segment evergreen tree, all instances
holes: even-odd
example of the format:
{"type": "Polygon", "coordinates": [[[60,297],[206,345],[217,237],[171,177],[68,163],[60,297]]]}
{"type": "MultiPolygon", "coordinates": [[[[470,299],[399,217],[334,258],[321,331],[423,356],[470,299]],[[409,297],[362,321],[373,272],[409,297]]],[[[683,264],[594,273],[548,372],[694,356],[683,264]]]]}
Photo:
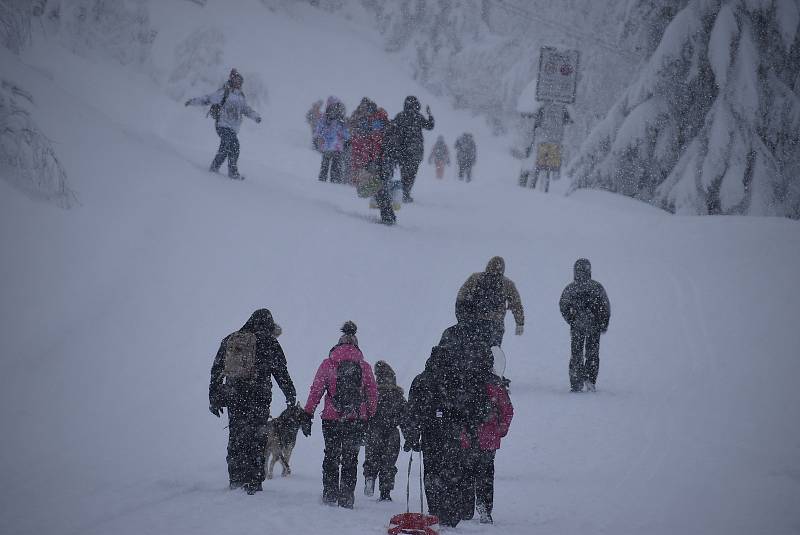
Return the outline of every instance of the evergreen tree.
{"type": "Polygon", "coordinates": [[[567,170],[575,188],[601,188],[642,199],[680,214],[743,214],[800,217],[800,44],[798,28],[800,21],[800,0],[692,0],[669,24],[658,47],[632,84],[588,137],[567,170]]]}

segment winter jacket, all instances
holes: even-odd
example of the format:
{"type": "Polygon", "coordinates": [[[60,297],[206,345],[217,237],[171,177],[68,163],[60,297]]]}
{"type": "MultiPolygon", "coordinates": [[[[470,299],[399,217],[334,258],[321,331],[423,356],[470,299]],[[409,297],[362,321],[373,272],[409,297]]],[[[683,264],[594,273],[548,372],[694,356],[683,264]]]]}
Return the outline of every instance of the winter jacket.
{"type": "Polygon", "coordinates": [[[487,414],[486,394],[485,390],[486,374],[483,368],[464,355],[458,346],[447,347],[437,346],[432,349],[424,371],[413,380],[409,394],[403,430],[404,437],[412,443],[420,443],[425,448],[439,441],[460,440],[462,432],[472,436],[487,414]]]}
{"type": "MultiPolygon", "coordinates": [[[[514,413],[514,409],[507,391],[499,377],[494,376],[486,385],[491,407],[488,418],[478,427],[478,448],[483,451],[500,449],[501,439],[507,435],[514,413]]],[[[470,443],[466,433],[462,435],[462,447],[469,447],[470,443]]]]}
{"type": "Polygon", "coordinates": [[[346,141],[350,139],[350,133],[343,119],[330,119],[324,116],[318,120],[313,136],[319,140],[318,147],[322,152],[342,152],[346,141]]]}
{"type": "Polygon", "coordinates": [[[378,392],[378,401],[376,413],[370,420],[369,424],[372,429],[382,432],[387,432],[400,426],[404,420],[406,402],[403,389],[396,384],[395,373],[385,361],[378,361],[375,365],[375,374],[378,392]]]}
{"type": "Polygon", "coordinates": [[[567,323],[573,328],[583,331],[598,331],[603,332],[607,330],[610,319],[610,303],[605,290],[601,284],[591,278],[591,266],[588,260],[579,258],[574,267],[574,282],[570,283],[563,291],[559,304],[561,313],[567,323]]]}
{"type": "Polygon", "coordinates": [[[450,159],[449,152],[448,148],[446,144],[443,140],[437,140],[432,149],[427,163],[436,163],[437,165],[450,164],[450,159]]]}
{"type": "Polygon", "coordinates": [[[238,332],[247,332],[256,334],[256,375],[253,380],[231,379],[224,376],[226,342],[230,335],[223,340],[212,365],[209,389],[209,401],[211,406],[220,407],[235,407],[244,411],[260,411],[268,415],[272,394],[272,376],[286,397],[287,404],[294,404],[296,400],[296,392],[287,368],[286,358],[278,341],[274,336],[275,324],[268,309],[258,309],[238,332]]]}
{"type": "Polygon", "coordinates": [[[242,122],[242,115],[246,116],[255,121],[261,121],[260,115],[251,108],[247,103],[244,93],[238,89],[229,89],[227,98],[225,98],[225,87],[213,93],[203,96],[190,99],[187,103],[189,105],[204,105],[221,104],[224,98],[225,103],[220,112],[219,118],[216,125],[221,128],[228,128],[238,133],[242,122]]]}
{"type": "Polygon", "coordinates": [[[477,312],[479,319],[502,323],[505,317],[506,310],[511,310],[517,325],[524,325],[524,311],[520,296],[513,281],[503,275],[505,265],[502,257],[495,257],[488,262],[485,272],[474,272],[465,282],[460,289],[457,298],[457,309],[460,304],[469,303],[474,297],[480,281],[485,274],[501,277],[501,295],[497,296],[496,306],[489,310],[477,312]]]}
{"type": "Polygon", "coordinates": [[[403,111],[396,115],[393,121],[396,128],[397,143],[396,150],[397,151],[396,158],[400,160],[421,162],[424,157],[424,141],[422,131],[423,129],[430,130],[434,129],[434,118],[430,114],[427,119],[414,109],[406,106],[403,111]]]}
{"type": "Polygon", "coordinates": [[[468,134],[463,134],[457,139],[455,143],[456,157],[459,164],[470,166],[474,165],[476,158],[476,146],[473,137],[468,134]]]}
{"type": "Polygon", "coordinates": [[[366,421],[375,414],[377,407],[377,387],[371,366],[365,361],[362,353],[356,346],[348,344],[334,346],[328,358],[324,359],[319,367],[313,380],[305,407],[305,411],[312,416],[323,395],[325,395],[324,408],[321,415],[322,420],[338,420],[342,417],[333,406],[333,397],[336,392],[336,386],[337,366],[344,361],[354,361],[360,363],[362,374],[362,386],[365,398],[359,409],[359,418],[366,421]]]}
{"type": "Polygon", "coordinates": [[[351,141],[351,166],[356,170],[360,170],[372,162],[378,162],[381,155],[384,130],[388,121],[388,117],[385,111],[380,108],[376,113],[364,118],[363,123],[358,129],[354,129],[351,141]]]}

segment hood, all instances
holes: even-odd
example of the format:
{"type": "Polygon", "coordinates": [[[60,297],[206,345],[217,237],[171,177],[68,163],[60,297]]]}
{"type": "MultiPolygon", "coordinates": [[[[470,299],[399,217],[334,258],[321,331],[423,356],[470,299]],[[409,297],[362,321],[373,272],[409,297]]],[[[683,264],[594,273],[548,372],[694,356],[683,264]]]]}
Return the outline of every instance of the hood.
{"type": "Polygon", "coordinates": [[[241,331],[252,332],[266,332],[271,334],[275,329],[275,324],[271,313],[266,307],[255,311],[241,329],[241,331]]]}
{"type": "Polygon", "coordinates": [[[490,273],[496,273],[502,275],[504,274],[505,266],[505,262],[502,256],[495,256],[489,260],[486,267],[485,272],[490,273]]]}
{"type": "Polygon", "coordinates": [[[413,96],[407,96],[404,102],[404,111],[415,111],[415,112],[419,111],[421,106],[417,97],[413,96]]]}
{"type": "Polygon", "coordinates": [[[388,363],[382,360],[375,363],[374,369],[377,386],[397,386],[396,379],[396,375],[394,371],[388,363]]]}
{"type": "Polygon", "coordinates": [[[591,265],[589,259],[581,258],[576,261],[574,265],[574,280],[577,282],[581,282],[586,281],[591,279],[591,265]]]}
{"type": "Polygon", "coordinates": [[[332,349],[328,357],[336,364],[337,364],[343,361],[363,361],[364,359],[363,355],[357,346],[349,344],[339,344],[332,349]]]}

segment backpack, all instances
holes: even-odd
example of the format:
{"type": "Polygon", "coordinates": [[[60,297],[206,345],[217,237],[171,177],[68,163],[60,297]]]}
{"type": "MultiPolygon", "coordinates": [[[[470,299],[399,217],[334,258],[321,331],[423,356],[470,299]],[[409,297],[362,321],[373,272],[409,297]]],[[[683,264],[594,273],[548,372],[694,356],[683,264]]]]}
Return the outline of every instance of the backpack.
{"type": "Polygon", "coordinates": [[[491,312],[505,307],[504,276],[498,273],[489,273],[483,272],[479,277],[474,291],[472,297],[472,305],[479,317],[485,316],[491,312]]]}
{"type": "Polygon", "coordinates": [[[354,412],[357,417],[359,415],[360,407],[364,399],[362,380],[362,370],[359,361],[342,361],[337,365],[336,372],[336,390],[332,400],[335,409],[341,417],[351,416],[354,412]]]}
{"type": "Polygon", "coordinates": [[[223,98],[219,104],[212,104],[210,107],[207,115],[213,118],[216,124],[219,120],[221,113],[222,109],[225,105],[230,91],[227,86],[224,91],[223,98]]]}
{"type": "Polygon", "coordinates": [[[238,331],[230,335],[227,339],[225,345],[224,370],[224,374],[228,379],[245,380],[251,380],[255,378],[257,370],[256,367],[256,349],[257,339],[255,333],[238,331]]]}

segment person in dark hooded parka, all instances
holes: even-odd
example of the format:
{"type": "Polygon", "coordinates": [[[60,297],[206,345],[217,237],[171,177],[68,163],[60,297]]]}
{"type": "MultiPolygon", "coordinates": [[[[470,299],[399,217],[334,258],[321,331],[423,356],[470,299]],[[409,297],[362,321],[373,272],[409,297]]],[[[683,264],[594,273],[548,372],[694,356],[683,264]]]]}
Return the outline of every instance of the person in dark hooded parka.
{"type": "Polygon", "coordinates": [[[286,399],[287,407],[296,403],[296,391],[287,368],[286,358],[276,336],[281,332],[269,310],[263,308],[255,311],[242,328],[224,338],[212,365],[209,392],[210,412],[219,418],[224,408],[228,408],[229,426],[229,436],[227,462],[230,489],[242,487],[250,494],[260,490],[264,479],[265,445],[266,424],[270,414],[272,379],[273,376],[286,399]]]}
{"type": "Polygon", "coordinates": [[[365,457],[363,468],[365,483],[365,495],[373,496],[376,479],[379,483],[380,501],[390,501],[397,471],[396,464],[400,449],[400,433],[398,429],[404,419],[406,402],[403,389],[397,385],[395,372],[387,362],[382,360],[375,363],[374,369],[378,394],[377,412],[368,422],[365,445],[365,457]]]}
{"type": "Polygon", "coordinates": [[[403,191],[403,202],[413,202],[411,195],[411,190],[414,184],[419,167],[424,157],[424,142],[422,130],[432,130],[434,126],[434,119],[430,112],[430,108],[426,106],[427,120],[420,112],[420,102],[415,96],[409,96],[405,98],[403,111],[397,114],[393,120],[393,124],[397,137],[394,161],[400,165],[401,180],[403,191]]]}
{"type": "Polygon", "coordinates": [[[572,392],[580,392],[585,386],[588,391],[594,391],[599,369],[599,346],[601,334],[606,332],[610,321],[610,302],[603,286],[591,278],[591,265],[588,259],[582,258],[574,263],[574,281],[565,288],[560,299],[560,310],[563,317],[570,326],[571,332],[571,359],[569,365],[569,374],[572,392]]]}
{"type": "Polygon", "coordinates": [[[476,336],[471,324],[461,322],[445,331],[440,344],[432,349],[424,371],[414,379],[409,394],[404,431],[406,442],[404,449],[423,452],[425,489],[430,513],[436,515],[444,526],[455,526],[463,519],[472,518],[474,507],[474,480],[469,473],[472,468],[474,450],[462,448],[462,441],[465,437],[469,443],[477,443],[478,429],[488,416],[489,402],[486,385],[493,361],[489,345],[484,336],[476,336]]]}

